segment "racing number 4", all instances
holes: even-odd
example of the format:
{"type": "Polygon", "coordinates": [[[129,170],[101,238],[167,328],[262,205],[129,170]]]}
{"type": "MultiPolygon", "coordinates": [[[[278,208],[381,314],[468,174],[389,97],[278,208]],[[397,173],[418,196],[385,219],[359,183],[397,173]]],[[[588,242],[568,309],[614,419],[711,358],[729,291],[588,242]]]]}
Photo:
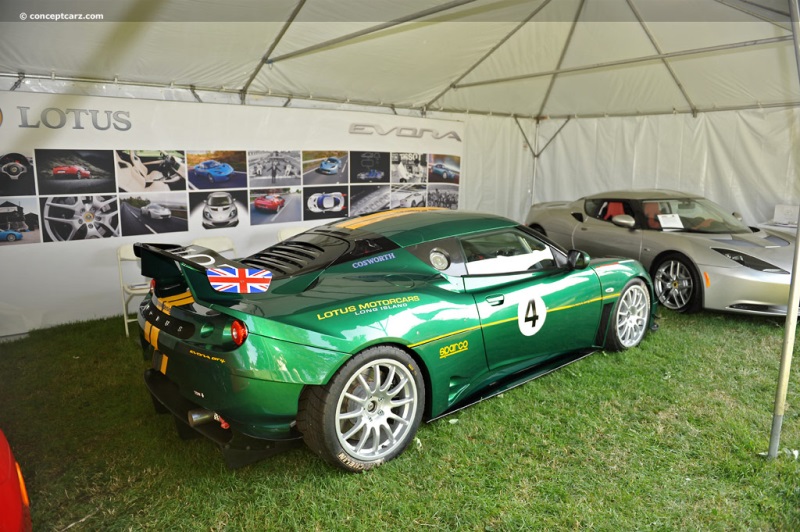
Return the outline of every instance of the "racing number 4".
{"type": "Polygon", "coordinates": [[[534,295],[528,300],[522,300],[518,305],[518,326],[521,333],[525,336],[533,336],[541,329],[545,321],[547,313],[547,308],[542,298],[538,295],[534,295]]]}
{"type": "Polygon", "coordinates": [[[528,302],[528,306],[526,311],[524,320],[526,323],[530,323],[530,326],[535,328],[538,319],[538,315],[536,311],[536,303],[533,299],[528,302]]]}

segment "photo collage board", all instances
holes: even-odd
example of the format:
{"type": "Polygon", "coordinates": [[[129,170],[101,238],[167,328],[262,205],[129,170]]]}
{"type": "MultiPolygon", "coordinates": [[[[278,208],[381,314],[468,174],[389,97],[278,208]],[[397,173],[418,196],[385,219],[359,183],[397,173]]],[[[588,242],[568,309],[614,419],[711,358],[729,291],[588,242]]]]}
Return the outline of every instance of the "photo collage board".
{"type": "Polygon", "coordinates": [[[458,208],[461,157],[443,154],[332,150],[307,151],[295,150],[113,150],[37,149],[31,154],[7,153],[0,158],[0,246],[209,230],[340,218],[400,207],[431,207],[458,208]]]}

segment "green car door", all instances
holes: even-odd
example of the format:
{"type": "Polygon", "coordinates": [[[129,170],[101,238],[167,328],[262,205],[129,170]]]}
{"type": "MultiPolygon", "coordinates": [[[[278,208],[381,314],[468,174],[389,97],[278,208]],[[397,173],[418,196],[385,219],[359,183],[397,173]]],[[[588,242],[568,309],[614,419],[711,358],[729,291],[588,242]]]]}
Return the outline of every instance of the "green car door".
{"type": "Polygon", "coordinates": [[[467,274],[464,278],[465,288],[474,298],[481,322],[488,366],[491,370],[513,365],[527,365],[563,353],[589,347],[594,344],[602,308],[602,299],[599,279],[592,269],[571,269],[564,265],[563,254],[546,243],[515,227],[461,240],[466,260],[467,274]]]}

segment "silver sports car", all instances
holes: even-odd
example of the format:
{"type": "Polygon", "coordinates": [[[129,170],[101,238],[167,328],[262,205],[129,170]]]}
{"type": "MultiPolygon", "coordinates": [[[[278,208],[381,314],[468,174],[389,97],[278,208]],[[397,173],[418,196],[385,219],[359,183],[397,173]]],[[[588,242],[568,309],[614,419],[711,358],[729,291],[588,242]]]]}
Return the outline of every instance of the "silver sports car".
{"type": "Polygon", "coordinates": [[[728,214],[718,205],[700,196],[668,190],[610,191],[585,197],[572,202],[550,202],[533,204],[525,223],[568,249],[580,249],[594,256],[618,256],[638,259],[650,271],[658,299],[665,307],[681,312],[694,312],[702,308],[761,315],[786,315],[788,300],[795,238],[785,233],[773,232],[745,225],[738,214],[728,214]]]}

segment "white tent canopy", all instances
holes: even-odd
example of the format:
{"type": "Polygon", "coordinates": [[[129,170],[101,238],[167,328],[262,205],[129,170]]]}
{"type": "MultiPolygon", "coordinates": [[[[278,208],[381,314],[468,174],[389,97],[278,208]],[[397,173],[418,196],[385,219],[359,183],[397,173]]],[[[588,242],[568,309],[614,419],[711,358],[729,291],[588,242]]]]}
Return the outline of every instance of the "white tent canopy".
{"type": "Polygon", "coordinates": [[[5,1],[0,9],[4,53],[0,57],[0,88],[59,92],[90,91],[101,94],[270,105],[347,104],[417,112],[436,111],[557,118],[644,115],[800,105],[800,87],[795,69],[788,0],[464,0],[445,1],[344,0],[241,0],[215,4],[199,0],[43,1],[5,1]],[[42,13],[103,15],[103,22],[39,20],[42,13]]]}

